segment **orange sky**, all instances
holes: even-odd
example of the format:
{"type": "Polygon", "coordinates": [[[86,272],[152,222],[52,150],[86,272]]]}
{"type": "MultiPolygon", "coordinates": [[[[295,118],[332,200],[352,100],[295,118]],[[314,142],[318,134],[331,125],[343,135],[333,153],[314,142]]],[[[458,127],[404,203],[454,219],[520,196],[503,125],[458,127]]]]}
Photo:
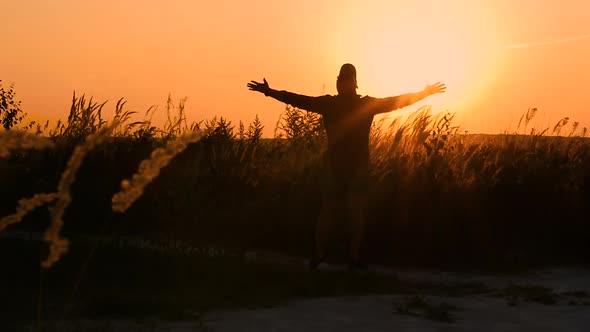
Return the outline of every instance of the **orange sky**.
{"type": "Polygon", "coordinates": [[[117,98],[126,97],[129,109],[142,112],[152,105],[164,105],[169,91],[176,98],[188,96],[187,110],[190,121],[221,115],[234,120],[250,121],[257,113],[269,129],[273,127],[284,105],[247,90],[246,82],[266,77],[272,87],[312,95],[335,94],[335,80],[341,63],[350,62],[357,66],[359,93],[382,97],[421,90],[426,83],[445,82],[449,91],[390,116],[406,114],[424,104],[432,104],[435,110],[455,111],[465,130],[472,132],[499,133],[514,125],[529,106],[539,108],[539,126],[553,125],[565,115],[590,127],[590,0],[487,0],[409,1],[275,1],[216,1],[172,0],[167,2],[148,0],[57,1],[20,0],[3,3],[1,13],[3,46],[0,52],[0,78],[5,84],[14,82],[18,99],[23,100],[23,109],[37,120],[66,118],[73,91],[110,102],[106,107],[111,111],[117,98]]]}

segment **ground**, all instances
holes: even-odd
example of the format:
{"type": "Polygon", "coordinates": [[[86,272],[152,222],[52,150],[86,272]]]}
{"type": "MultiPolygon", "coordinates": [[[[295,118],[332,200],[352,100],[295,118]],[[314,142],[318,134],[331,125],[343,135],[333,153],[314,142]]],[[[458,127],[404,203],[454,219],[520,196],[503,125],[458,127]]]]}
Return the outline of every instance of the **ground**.
{"type": "MultiPolygon", "coordinates": [[[[582,267],[554,268],[515,274],[500,274],[464,273],[418,270],[396,270],[380,267],[371,267],[370,273],[382,274],[408,281],[435,285],[437,295],[430,294],[425,287],[421,294],[405,295],[370,295],[325,297],[290,301],[280,305],[263,308],[218,310],[195,315],[194,319],[185,319],[181,321],[143,320],[78,321],[70,324],[71,330],[150,331],[158,332],[171,331],[218,331],[222,332],[239,331],[341,331],[533,331],[587,331],[590,324],[590,270],[582,267]],[[449,295],[440,295],[440,285],[449,286],[449,295]]],[[[293,265],[304,264],[303,260],[265,253],[250,253],[247,257],[251,260],[293,265]]],[[[318,274],[345,268],[338,265],[324,265],[318,274]]]]}

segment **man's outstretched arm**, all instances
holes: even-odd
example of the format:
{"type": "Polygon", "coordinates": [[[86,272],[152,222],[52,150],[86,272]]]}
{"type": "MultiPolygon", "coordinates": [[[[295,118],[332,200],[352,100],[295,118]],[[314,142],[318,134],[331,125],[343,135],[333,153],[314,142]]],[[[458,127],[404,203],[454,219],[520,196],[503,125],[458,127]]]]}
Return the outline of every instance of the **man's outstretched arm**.
{"type": "Polygon", "coordinates": [[[375,104],[372,108],[375,113],[383,113],[388,112],[411,105],[431,95],[439,93],[444,93],[446,90],[446,86],[439,82],[432,85],[427,85],[423,91],[412,93],[403,94],[395,97],[379,98],[375,99],[375,104]]]}
{"type": "Polygon", "coordinates": [[[256,91],[262,93],[266,96],[271,97],[277,100],[297,108],[319,113],[322,113],[321,100],[320,102],[321,97],[314,97],[296,94],[288,91],[280,91],[270,88],[266,78],[261,82],[252,81],[246,85],[252,91],[256,91]]]}

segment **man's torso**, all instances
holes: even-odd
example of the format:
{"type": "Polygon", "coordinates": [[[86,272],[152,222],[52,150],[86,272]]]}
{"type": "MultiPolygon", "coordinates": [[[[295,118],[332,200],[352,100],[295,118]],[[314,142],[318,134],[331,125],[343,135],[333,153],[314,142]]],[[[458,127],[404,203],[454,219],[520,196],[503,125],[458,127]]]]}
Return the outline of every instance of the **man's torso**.
{"type": "Polygon", "coordinates": [[[330,167],[334,175],[346,177],[368,172],[369,154],[369,135],[374,115],[368,109],[369,97],[362,97],[358,95],[352,96],[330,96],[322,115],[328,139],[328,151],[330,167]]]}

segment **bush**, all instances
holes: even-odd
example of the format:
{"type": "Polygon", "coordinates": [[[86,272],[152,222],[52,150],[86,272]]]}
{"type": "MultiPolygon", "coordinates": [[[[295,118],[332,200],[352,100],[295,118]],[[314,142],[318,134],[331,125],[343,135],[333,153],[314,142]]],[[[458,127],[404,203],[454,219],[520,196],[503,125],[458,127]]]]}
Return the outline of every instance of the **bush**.
{"type": "MultiPolygon", "coordinates": [[[[0,79],[0,121],[5,130],[8,130],[12,128],[22,122],[26,115],[21,109],[21,101],[17,101],[15,98],[14,86],[12,83],[7,90],[2,86],[2,82],[0,79]]],[[[29,128],[34,124],[35,123],[30,123],[29,128]]]]}

